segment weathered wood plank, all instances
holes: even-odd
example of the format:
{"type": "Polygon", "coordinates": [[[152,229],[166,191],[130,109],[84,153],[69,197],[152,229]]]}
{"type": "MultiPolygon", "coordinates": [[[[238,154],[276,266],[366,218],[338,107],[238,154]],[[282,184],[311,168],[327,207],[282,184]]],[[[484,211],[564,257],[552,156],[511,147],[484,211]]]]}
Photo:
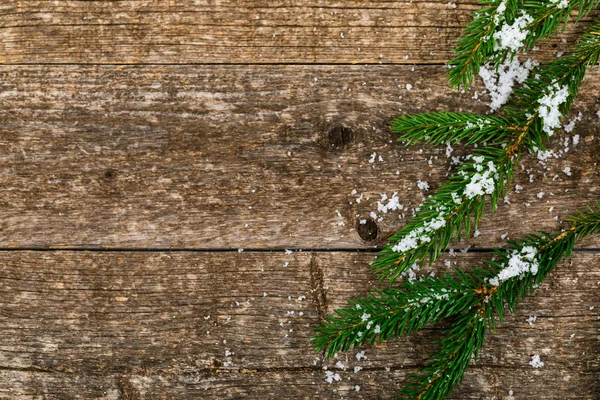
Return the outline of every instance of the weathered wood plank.
{"type": "MultiPolygon", "coordinates": [[[[354,351],[324,362],[310,348],[309,335],[322,314],[367,290],[375,284],[366,267],[374,255],[366,253],[255,253],[157,252],[11,251],[0,253],[0,283],[3,294],[0,300],[0,398],[20,399],[73,398],[126,399],[185,398],[340,398],[390,398],[408,373],[414,372],[433,348],[432,339],[441,337],[437,326],[403,339],[365,349],[367,360],[356,360],[354,351]],[[322,366],[335,369],[343,378],[339,383],[327,384],[322,366]],[[337,370],[335,362],[341,360],[347,370],[337,370]],[[354,373],[356,365],[365,369],[354,373]]],[[[600,254],[580,253],[561,266],[497,331],[489,334],[483,352],[451,399],[508,398],[508,390],[514,390],[514,398],[591,399],[598,395],[600,371],[598,353],[600,254]],[[528,365],[532,354],[540,354],[546,366],[537,370],[528,365]],[[531,315],[538,316],[532,327],[525,320],[531,315]]],[[[472,265],[486,255],[466,253],[453,258],[459,266],[472,265]]]]}
{"type": "MultiPolygon", "coordinates": [[[[445,148],[405,149],[388,130],[389,121],[398,114],[447,109],[486,112],[487,106],[471,93],[461,94],[447,89],[444,67],[352,66],[187,66],[123,67],[107,66],[5,66],[0,69],[0,163],[0,247],[18,248],[36,246],[158,248],[363,248],[382,244],[387,236],[397,230],[428,193],[417,189],[416,180],[428,181],[433,191],[445,180],[449,164],[445,148]],[[396,191],[407,210],[382,215],[383,220],[367,226],[377,231],[358,233],[359,220],[369,218],[383,192],[390,196],[396,191]]],[[[531,156],[524,156],[515,181],[524,189],[507,194],[511,204],[501,206],[495,216],[487,215],[481,224],[481,236],[466,243],[480,248],[500,244],[505,233],[513,237],[539,229],[558,230],[560,218],[598,198],[600,187],[600,140],[596,101],[600,94],[600,73],[592,71],[567,122],[580,111],[583,117],[572,133],[557,136],[551,149],[565,151],[564,140],[580,134],[580,142],[561,157],[541,164],[531,156]]],[[[585,245],[599,248],[600,241],[594,238],[585,245]]],[[[453,155],[467,152],[458,148],[453,155]]]]}
{"type": "MultiPolygon", "coordinates": [[[[358,0],[332,2],[320,0],[284,1],[247,1],[242,4],[237,1],[179,1],[160,2],[149,0],[94,1],[54,1],[8,0],[0,4],[0,63],[125,63],[129,64],[250,63],[377,63],[426,64],[447,62],[451,57],[455,43],[470,19],[470,14],[481,6],[473,1],[453,3],[444,1],[378,1],[366,3],[358,0]]],[[[547,58],[566,47],[562,39],[571,40],[580,27],[568,29],[564,35],[551,39],[549,45],[539,52],[539,56],[547,58]]]]}
{"type": "MultiPolygon", "coordinates": [[[[318,399],[378,400],[395,398],[403,380],[410,374],[418,371],[413,368],[382,370],[365,369],[356,374],[335,370],[343,376],[342,381],[330,386],[323,381],[323,371],[317,368],[307,371],[230,371],[217,373],[190,371],[182,375],[131,373],[120,375],[99,376],[93,375],[46,374],[35,372],[11,371],[0,371],[0,382],[10,381],[13,386],[11,391],[3,393],[0,388],[0,399],[20,400],[41,399],[70,399],[81,398],[103,400],[203,399],[262,399],[307,400],[318,399]]],[[[565,369],[548,367],[541,371],[508,370],[501,368],[472,366],[465,376],[463,383],[447,400],[496,400],[533,399],[556,400],[597,400],[597,392],[588,389],[579,390],[600,378],[600,374],[584,375],[565,375],[565,369]]]]}

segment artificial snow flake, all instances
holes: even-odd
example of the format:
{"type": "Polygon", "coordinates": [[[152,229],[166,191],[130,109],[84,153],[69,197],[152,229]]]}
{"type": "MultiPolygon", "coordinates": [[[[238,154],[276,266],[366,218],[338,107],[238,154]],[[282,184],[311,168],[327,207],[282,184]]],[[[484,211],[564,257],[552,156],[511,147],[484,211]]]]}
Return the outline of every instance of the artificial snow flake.
{"type": "Polygon", "coordinates": [[[514,57],[512,60],[508,59],[496,69],[489,65],[481,67],[479,74],[490,94],[491,100],[490,107],[492,111],[496,110],[507,102],[508,98],[512,92],[515,83],[523,83],[528,76],[531,70],[539,64],[539,63],[530,59],[526,60],[523,64],[519,63],[518,57],[514,57]]]}
{"type": "Polygon", "coordinates": [[[417,187],[421,190],[423,190],[428,191],[430,187],[428,183],[429,182],[418,180],[417,183],[417,187]]]}
{"type": "Polygon", "coordinates": [[[534,246],[524,246],[520,251],[514,250],[504,268],[499,272],[497,276],[489,280],[490,283],[496,286],[501,282],[508,281],[506,280],[519,276],[521,279],[525,273],[530,272],[534,275],[537,274],[539,265],[537,258],[536,260],[537,250],[534,246]]]}
{"type": "Polygon", "coordinates": [[[341,376],[338,374],[331,371],[325,371],[326,377],[325,376],[325,381],[330,384],[334,382],[332,381],[339,381],[341,380],[341,376]]]}
{"type": "Polygon", "coordinates": [[[560,106],[568,100],[569,92],[567,86],[558,87],[560,86],[555,83],[550,89],[549,93],[545,94],[539,101],[540,105],[538,109],[538,113],[543,122],[543,130],[550,136],[554,134],[554,129],[560,127],[560,119],[562,115],[559,109],[560,106]]]}
{"type": "Polygon", "coordinates": [[[496,45],[496,50],[504,50],[509,49],[513,51],[518,51],[522,46],[529,32],[526,27],[533,22],[534,18],[522,11],[520,16],[514,20],[512,24],[503,24],[500,29],[493,34],[493,38],[497,40],[496,45]]]}
{"type": "Polygon", "coordinates": [[[386,213],[392,210],[401,210],[404,208],[402,204],[399,203],[399,199],[397,195],[399,193],[394,192],[391,198],[388,198],[386,194],[381,194],[381,201],[377,201],[378,210],[379,212],[386,213]],[[387,199],[387,204],[386,202],[387,199]]]}
{"type": "Polygon", "coordinates": [[[531,360],[529,363],[532,367],[536,368],[540,368],[544,366],[546,364],[540,360],[540,356],[538,354],[534,354],[536,355],[533,355],[531,360]]]}

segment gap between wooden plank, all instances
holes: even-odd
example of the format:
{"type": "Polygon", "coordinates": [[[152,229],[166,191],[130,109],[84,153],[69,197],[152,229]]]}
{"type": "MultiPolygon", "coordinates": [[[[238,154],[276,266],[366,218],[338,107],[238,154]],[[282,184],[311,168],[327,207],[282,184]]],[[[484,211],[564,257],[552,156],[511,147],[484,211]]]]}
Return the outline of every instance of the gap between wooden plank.
{"type": "MultiPolygon", "coordinates": [[[[285,253],[285,251],[292,251],[295,253],[370,253],[378,254],[382,248],[283,248],[279,249],[267,248],[246,248],[242,250],[233,248],[140,248],[86,247],[2,247],[0,252],[13,252],[24,251],[47,252],[63,251],[82,252],[97,252],[101,253],[114,252],[175,252],[218,253],[285,253]]],[[[579,248],[575,247],[572,252],[574,254],[588,254],[600,253],[600,248],[579,248]]],[[[467,253],[489,253],[498,248],[490,248],[482,247],[478,248],[469,249],[467,253]]],[[[449,250],[443,250],[441,254],[451,254],[449,250]]]]}

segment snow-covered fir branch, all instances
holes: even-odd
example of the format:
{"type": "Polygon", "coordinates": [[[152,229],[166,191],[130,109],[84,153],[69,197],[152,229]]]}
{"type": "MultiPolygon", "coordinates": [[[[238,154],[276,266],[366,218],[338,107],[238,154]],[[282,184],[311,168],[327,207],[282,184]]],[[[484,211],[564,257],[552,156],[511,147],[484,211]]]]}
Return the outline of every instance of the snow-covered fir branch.
{"type": "Polygon", "coordinates": [[[493,0],[487,2],[487,7],[475,13],[473,21],[468,25],[465,32],[459,40],[456,49],[457,56],[450,62],[451,67],[449,78],[451,85],[455,87],[468,87],[483,65],[489,62],[497,66],[501,64],[508,59],[512,59],[519,50],[528,51],[532,49],[538,40],[551,36],[567,22],[573,12],[577,12],[576,23],[582,17],[587,15],[600,4],[600,0],[553,0],[542,2],[532,0],[528,1],[514,0],[493,0]]]}
{"type": "Polygon", "coordinates": [[[503,147],[480,147],[475,154],[468,156],[448,182],[422,204],[414,217],[406,224],[404,228],[389,238],[389,244],[381,251],[379,256],[372,264],[373,271],[383,279],[388,279],[392,282],[416,263],[421,266],[427,258],[429,262],[435,261],[441,252],[446,249],[452,238],[470,234],[473,220],[475,228],[483,213],[485,197],[490,196],[492,210],[496,207],[498,200],[503,198],[506,185],[510,181],[513,169],[513,158],[508,156],[503,147]]]}
{"type": "Polygon", "coordinates": [[[555,234],[531,234],[519,240],[511,241],[509,247],[495,250],[496,260],[486,261],[488,268],[477,268],[469,270],[456,269],[437,277],[432,275],[404,282],[399,287],[375,291],[365,297],[350,301],[346,308],[338,309],[334,316],[327,316],[312,339],[316,350],[325,350],[330,358],[339,351],[345,351],[364,344],[372,344],[409,334],[427,325],[449,318],[454,318],[453,326],[447,331],[440,348],[422,370],[420,375],[412,376],[400,392],[407,399],[443,399],[461,379],[472,358],[483,344],[486,329],[495,329],[497,321],[502,323],[506,310],[513,312],[520,299],[532,292],[553,269],[570,254],[576,242],[589,235],[600,234],[600,201],[586,211],[575,214],[566,221],[572,226],[563,232],[555,234]]]}
{"type": "MultiPolygon", "coordinates": [[[[427,260],[433,263],[454,237],[467,236],[482,216],[485,199],[489,199],[493,211],[512,177],[514,168],[523,149],[538,153],[544,151],[544,146],[569,110],[588,68],[597,64],[600,57],[600,23],[595,23],[584,33],[570,55],[539,65],[532,62],[523,69],[514,69],[507,84],[497,85],[496,109],[505,103],[502,116],[479,116],[468,113],[440,112],[399,117],[393,123],[391,129],[402,134],[399,139],[410,145],[422,142],[447,146],[459,142],[477,147],[458,167],[456,173],[418,208],[413,218],[397,233],[389,238],[389,242],[371,266],[379,277],[393,283],[398,277],[409,276],[398,288],[386,289],[349,303],[349,307],[336,310],[336,316],[326,317],[313,339],[315,349],[326,350],[327,357],[362,344],[369,344],[407,334],[426,325],[451,317],[453,322],[438,350],[418,375],[411,377],[401,391],[402,398],[441,400],[451,392],[482,345],[486,329],[494,329],[497,322],[502,323],[506,310],[513,312],[519,300],[533,291],[561,260],[568,256],[578,240],[588,235],[600,233],[600,203],[570,218],[570,228],[558,234],[532,234],[495,251],[495,259],[487,262],[488,268],[477,268],[467,271],[455,269],[452,274],[417,279],[414,272],[427,260]]],[[[456,49],[458,55],[451,63],[449,79],[453,86],[468,86],[483,65],[491,61],[491,68],[506,65],[509,71],[518,49],[530,49],[538,39],[549,36],[565,22],[573,11],[578,11],[578,19],[598,6],[600,0],[550,0],[546,2],[511,0],[491,0],[487,7],[476,13],[456,49]]],[[[531,361],[536,368],[543,363],[534,357],[531,361]]]]}

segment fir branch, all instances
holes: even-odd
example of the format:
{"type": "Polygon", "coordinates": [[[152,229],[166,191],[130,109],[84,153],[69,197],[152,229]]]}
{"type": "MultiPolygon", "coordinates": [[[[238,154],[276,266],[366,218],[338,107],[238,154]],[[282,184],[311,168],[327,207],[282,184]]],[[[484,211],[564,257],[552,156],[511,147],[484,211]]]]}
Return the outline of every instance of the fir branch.
{"type": "Polygon", "coordinates": [[[485,320],[480,315],[480,311],[462,314],[454,323],[452,328],[446,332],[447,336],[440,341],[441,348],[432,356],[432,360],[425,364],[422,369],[423,375],[410,375],[408,383],[399,391],[400,399],[415,400],[439,400],[450,394],[456,385],[461,382],[472,356],[476,356],[484,341],[485,333],[485,320]]]}
{"type": "Polygon", "coordinates": [[[372,269],[382,279],[389,279],[391,283],[416,263],[422,265],[427,257],[430,263],[436,260],[441,252],[445,250],[454,236],[460,239],[461,233],[468,237],[473,224],[477,225],[484,211],[484,196],[489,195],[491,199],[491,207],[494,211],[499,199],[503,198],[505,189],[513,174],[514,159],[508,156],[502,147],[485,147],[476,149],[473,155],[460,165],[457,172],[433,195],[424,202],[414,217],[398,232],[389,238],[389,243],[381,251],[379,256],[372,264],[372,269]]]}
{"type": "Polygon", "coordinates": [[[600,201],[596,203],[585,212],[578,212],[566,220],[571,227],[559,234],[541,233],[510,242],[508,248],[495,250],[496,260],[486,261],[489,268],[478,268],[468,272],[460,269],[454,269],[455,276],[447,273],[439,277],[430,276],[419,281],[413,280],[404,283],[397,289],[389,288],[349,303],[347,308],[336,310],[337,316],[328,316],[321,326],[316,328],[317,335],[312,338],[316,350],[326,350],[326,356],[331,357],[338,351],[343,351],[362,344],[391,339],[395,337],[406,335],[426,325],[445,319],[455,317],[452,327],[440,342],[440,348],[422,368],[421,374],[412,376],[400,392],[401,399],[439,400],[451,393],[456,384],[460,383],[472,357],[476,357],[484,341],[486,327],[495,329],[497,319],[502,323],[505,311],[514,312],[518,301],[532,292],[553,269],[560,262],[570,255],[575,243],[586,236],[600,233],[600,201]]]}
{"type": "Polygon", "coordinates": [[[318,333],[313,339],[313,345],[318,350],[325,349],[328,357],[332,357],[337,351],[345,351],[363,344],[369,344],[407,335],[429,324],[469,310],[476,306],[480,299],[474,290],[483,284],[488,272],[468,274],[456,269],[454,277],[449,272],[438,278],[431,276],[421,280],[413,279],[403,283],[399,288],[390,288],[376,291],[363,298],[349,302],[348,307],[336,310],[336,316],[328,316],[320,327],[315,329],[318,333]]]}
{"type": "Polygon", "coordinates": [[[558,0],[545,2],[535,1],[528,1],[523,3],[522,10],[526,13],[533,16],[533,22],[526,27],[528,33],[524,43],[523,50],[527,51],[533,48],[537,40],[548,38],[559,29],[564,30],[569,20],[571,14],[576,11],[577,15],[575,19],[575,23],[579,22],[581,18],[586,16],[600,4],[600,0],[558,0]]]}
{"type": "Polygon", "coordinates": [[[560,118],[568,113],[573,101],[577,94],[584,78],[588,67],[597,65],[600,55],[600,22],[596,22],[581,36],[571,54],[562,58],[541,65],[533,71],[529,78],[525,80],[522,87],[518,88],[512,93],[508,105],[504,107],[509,119],[519,121],[517,129],[520,133],[511,151],[516,152],[516,147],[525,144],[532,152],[537,148],[543,148],[543,143],[551,138],[554,130],[560,126],[560,118]],[[558,99],[557,92],[562,91],[562,99],[558,99]]]}
{"type": "Polygon", "coordinates": [[[437,112],[405,115],[392,120],[391,131],[401,134],[398,139],[412,145],[422,142],[435,145],[460,142],[469,145],[474,143],[507,141],[512,138],[511,154],[516,154],[522,143],[530,149],[543,148],[543,142],[549,139],[554,129],[558,126],[555,119],[553,123],[545,118],[542,109],[546,112],[550,111],[540,103],[551,99],[558,89],[566,88],[567,95],[564,101],[557,106],[557,115],[567,115],[579,90],[588,67],[597,65],[600,55],[600,21],[590,26],[578,41],[571,54],[536,67],[522,85],[513,92],[509,99],[508,105],[503,107],[507,116],[480,116],[469,113],[437,112]]]}
{"type": "Polygon", "coordinates": [[[512,177],[513,170],[525,145],[531,152],[543,148],[545,142],[560,125],[560,117],[568,112],[583,80],[588,66],[597,64],[600,57],[600,23],[596,23],[584,34],[570,56],[541,65],[535,76],[526,80],[523,88],[516,90],[511,99],[512,105],[505,107],[508,118],[482,117],[479,132],[471,125],[475,115],[464,113],[432,113],[400,117],[393,122],[392,129],[403,133],[398,140],[406,140],[411,144],[423,140],[435,144],[446,140],[450,142],[473,135],[479,140],[485,137],[489,140],[506,140],[507,135],[511,135],[510,141],[478,149],[475,153],[485,158],[483,163],[476,163],[477,157],[472,157],[460,166],[456,174],[432,196],[427,199],[413,218],[398,232],[389,238],[389,243],[380,253],[380,257],[373,262],[372,267],[381,279],[388,279],[392,282],[415,263],[422,264],[427,256],[432,263],[448,245],[453,237],[460,239],[461,231],[466,235],[470,233],[472,218],[475,228],[483,214],[485,194],[491,195],[492,213],[512,177]],[[490,171],[486,179],[489,189],[471,197],[470,188],[482,184],[482,166],[490,171]]]}
{"type": "Polygon", "coordinates": [[[488,6],[474,14],[474,19],[468,24],[464,34],[460,37],[454,50],[457,55],[449,64],[451,68],[449,72],[449,80],[452,87],[458,88],[462,85],[465,88],[469,87],[480,68],[487,61],[494,50],[494,45],[493,34],[496,30],[501,20],[508,19],[513,20],[516,13],[521,2],[520,0],[497,0],[487,1],[485,0],[480,3],[488,6]]]}
{"type": "Polygon", "coordinates": [[[450,63],[449,79],[451,86],[468,88],[482,65],[491,60],[496,67],[507,58],[513,58],[520,49],[527,51],[533,48],[537,40],[549,37],[557,31],[560,27],[565,28],[572,12],[577,11],[576,23],[583,17],[587,15],[600,4],[600,0],[562,0],[542,2],[538,1],[503,0],[483,4],[492,5],[476,13],[473,20],[459,40],[455,49],[456,56],[450,63]],[[510,36],[508,32],[503,31],[518,27],[523,34],[522,42],[502,43],[502,38],[510,36]]]}
{"type": "Polygon", "coordinates": [[[406,141],[406,145],[412,145],[422,141],[435,145],[462,142],[467,145],[478,143],[494,141],[515,131],[514,126],[508,118],[492,116],[481,116],[470,113],[458,113],[445,111],[432,113],[412,114],[399,117],[392,121],[391,130],[395,132],[402,133],[401,140],[406,141]]]}
{"type": "MultiPolygon", "coordinates": [[[[529,235],[517,241],[511,241],[509,248],[494,251],[499,260],[486,262],[491,268],[487,270],[477,269],[471,272],[477,280],[482,279],[485,283],[475,289],[469,288],[473,293],[461,293],[470,299],[473,294],[479,297],[472,300],[477,307],[461,314],[447,337],[443,339],[441,348],[423,369],[424,374],[412,377],[407,386],[403,387],[400,393],[405,399],[442,399],[452,391],[455,385],[461,381],[472,355],[476,358],[477,352],[483,343],[485,327],[496,329],[495,319],[502,323],[506,308],[513,313],[519,300],[531,293],[555,267],[560,262],[570,255],[575,243],[586,236],[600,233],[600,202],[596,202],[593,206],[589,206],[587,212],[579,212],[567,219],[571,227],[559,234],[541,233],[537,235],[529,235]]],[[[463,276],[469,273],[456,271],[463,276]]]]}
{"type": "Polygon", "coordinates": [[[499,322],[503,322],[505,306],[510,312],[514,312],[518,301],[532,292],[554,268],[558,263],[570,256],[574,246],[577,241],[587,236],[600,233],[600,202],[596,202],[593,206],[589,206],[587,212],[579,212],[566,220],[571,227],[559,234],[550,234],[542,232],[536,235],[529,235],[517,241],[510,241],[510,246],[503,250],[495,250],[497,259],[493,261],[486,261],[495,275],[483,279],[488,283],[481,290],[487,294],[487,299],[493,306],[493,313],[487,314],[488,324],[493,330],[495,326],[494,316],[498,318],[499,322]]]}

